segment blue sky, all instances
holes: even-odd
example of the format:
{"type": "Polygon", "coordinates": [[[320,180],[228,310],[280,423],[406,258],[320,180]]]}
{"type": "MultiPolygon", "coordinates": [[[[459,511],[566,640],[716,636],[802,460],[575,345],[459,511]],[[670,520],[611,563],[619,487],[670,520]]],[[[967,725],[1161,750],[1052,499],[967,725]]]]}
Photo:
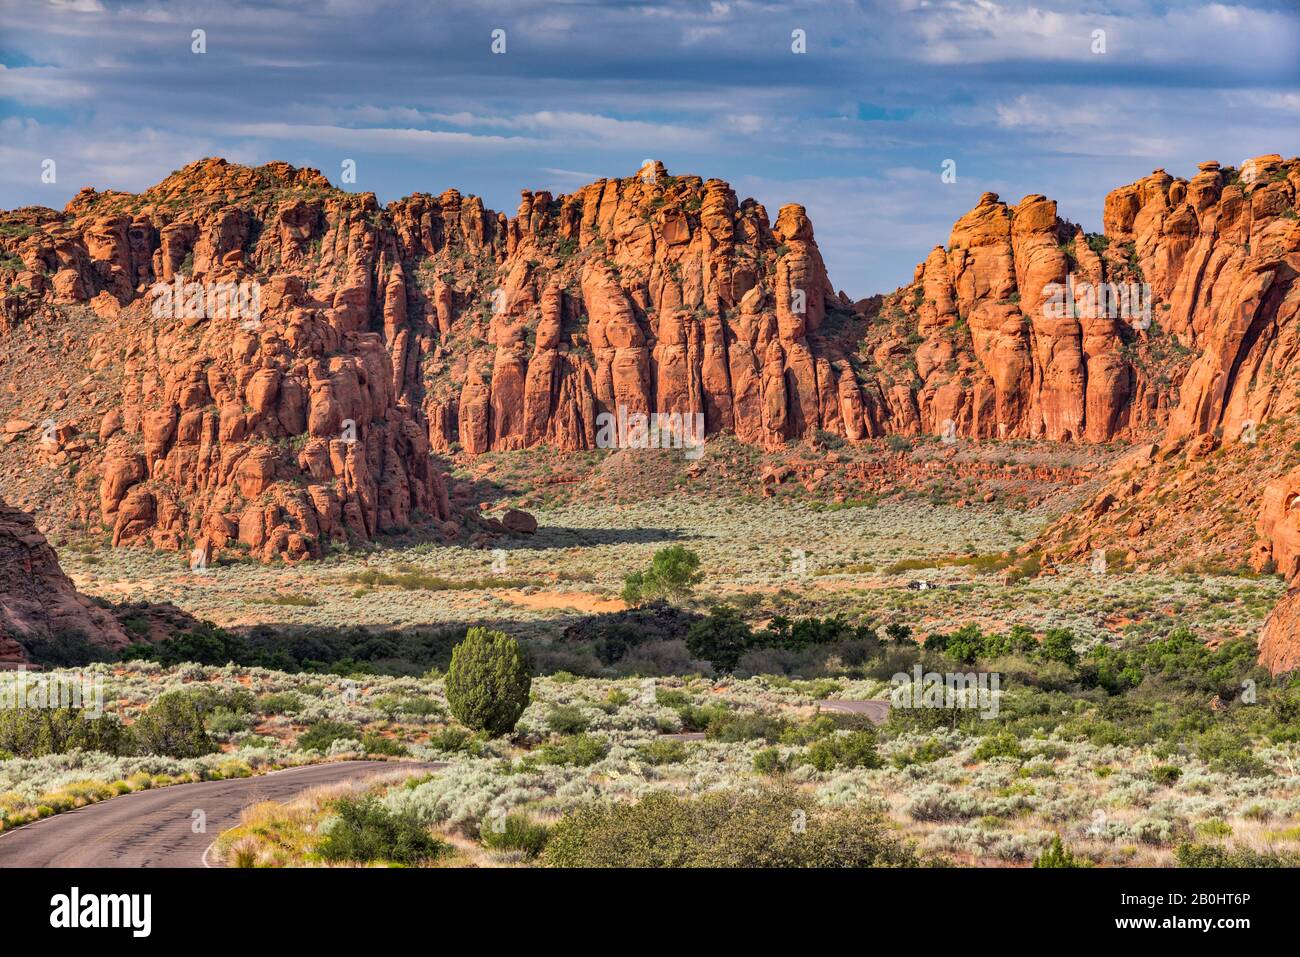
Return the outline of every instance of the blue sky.
{"type": "Polygon", "coordinates": [[[195,159],[214,154],[252,165],[276,159],[319,168],[337,184],[343,159],[357,161],[357,190],[373,190],[381,200],[455,187],[513,215],[521,187],[566,192],[601,176],[632,175],[647,157],[664,161],[670,172],[724,178],[775,213],[787,201],[807,205],[834,284],[856,298],[909,283],[914,267],[986,189],[1014,202],[1033,192],[1056,198],[1063,217],[1098,230],[1105,192],[1160,167],[1187,177],[1207,158],[1233,164],[1261,152],[1300,153],[1300,0],[1228,2],[913,0],[691,2],[383,0],[295,0],[224,3],[0,0],[0,208],[37,204],[60,207],[83,186],[139,190],[195,159]],[[57,160],[57,183],[40,182],[44,158],[57,160]],[[195,29],[205,30],[207,53],[191,52],[195,29]],[[491,52],[494,29],[505,29],[505,53],[491,52]],[[792,52],[794,30],[804,30],[807,53],[792,52]],[[956,162],[956,182],[940,179],[947,159],[956,162]],[[1105,32],[1105,53],[1093,52],[1097,30],[1105,32]]]}

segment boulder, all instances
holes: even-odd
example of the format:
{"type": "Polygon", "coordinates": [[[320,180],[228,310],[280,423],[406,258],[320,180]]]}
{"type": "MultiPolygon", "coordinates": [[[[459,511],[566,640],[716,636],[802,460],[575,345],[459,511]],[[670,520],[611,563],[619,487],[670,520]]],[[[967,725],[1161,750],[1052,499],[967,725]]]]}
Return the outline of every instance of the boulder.
{"type": "Polygon", "coordinates": [[[510,508],[500,517],[501,525],[508,531],[518,534],[534,534],[539,526],[536,518],[524,511],[518,509],[510,508]]]}

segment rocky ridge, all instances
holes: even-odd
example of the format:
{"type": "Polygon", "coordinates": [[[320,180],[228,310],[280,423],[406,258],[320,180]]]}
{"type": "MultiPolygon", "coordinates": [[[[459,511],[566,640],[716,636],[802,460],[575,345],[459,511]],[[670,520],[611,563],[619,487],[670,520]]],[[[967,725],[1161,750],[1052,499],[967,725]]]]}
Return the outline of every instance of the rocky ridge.
{"type": "MultiPolygon", "coordinates": [[[[107,523],[114,543],[148,542],[166,548],[244,547],[261,559],[310,557],[336,541],[366,539],[428,520],[448,535],[461,534],[436,457],[536,447],[593,448],[602,411],[702,413],[708,435],[726,432],[769,449],[823,432],[857,444],[892,435],[1135,444],[1136,454],[1082,513],[1067,517],[1035,545],[1056,559],[1123,544],[1142,561],[1145,538],[1180,506],[1164,482],[1185,463],[1250,453],[1257,433],[1286,426],[1300,403],[1296,381],[1300,162],[1271,154],[1231,168],[1205,162],[1189,181],[1160,171],[1107,195],[1103,234],[1085,234],[1039,194],[1010,205],[987,193],[898,292],[857,302],[833,291],[804,208],[786,205],[775,217],[719,180],[669,175],[661,163],[560,196],[526,190],[513,218],[453,190],[388,203],[334,189],[319,173],[276,163],[255,169],[204,159],[139,195],[82,191],[62,213],[33,207],[6,214],[0,224],[6,287],[0,314],[11,347],[26,336],[57,340],[62,363],[81,361],[91,374],[42,409],[88,397],[82,421],[56,415],[53,437],[30,416],[11,417],[4,431],[11,452],[77,469],[80,518],[107,523]],[[252,328],[234,318],[156,316],[157,284],[182,281],[260,283],[262,316],[252,328]],[[1107,285],[1150,288],[1145,317],[1089,310],[1081,291],[1107,285]],[[1054,288],[1070,283],[1064,311],[1050,308],[1054,288]]],[[[1259,539],[1246,549],[1258,567],[1286,567],[1288,519],[1255,513],[1259,539]]],[[[32,359],[9,347],[5,367],[10,397],[32,359]]],[[[1280,439],[1264,480],[1292,468],[1280,439]]]]}

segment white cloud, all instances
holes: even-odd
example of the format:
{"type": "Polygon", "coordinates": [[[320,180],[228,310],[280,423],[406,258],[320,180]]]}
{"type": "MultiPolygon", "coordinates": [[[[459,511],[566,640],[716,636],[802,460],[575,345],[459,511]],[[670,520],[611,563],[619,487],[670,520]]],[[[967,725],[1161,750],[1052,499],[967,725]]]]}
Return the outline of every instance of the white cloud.
{"type": "Polygon", "coordinates": [[[901,18],[900,27],[913,30],[920,42],[912,47],[918,59],[934,64],[961,65],[1023,61],[1092,63],[1102,67],[1113,60],[1129,64],[1225,64],[1236,67],[1248,62],[1281,66],[1295,62],[1297,29],[1294,13],[1212,3],[1157,10],[1122,4],[1112,13],[1099,6],[1087,11],[1067,6],[1064,12],[1044,8],[1044,3],[1015,3],[992,0],[940,0],[931,3],[897,2],[894,7],[901,18]],[[1093,31],[1105,30],[1105,54],[1093,52],[1093,31]]]}
{"type": "Polygon", "coordinates": [[[4,97],[24,104],[44,106],[84,101],[94,95],[94,87],[89,84],[72,79],[66,71],[53,67],[8,67],[0,62],[0,92],[4,97]]]}
{"type": "Polygon", "coordinates": [[[293,141],[303,141],[380,152],[401,152],[424,151],[431,147],[464,148],[520,149],[536,146],[538,141],[529,138],[407,128],[362,128],[338,126],[265,122],[214,124],[213,129],[234,136],[293,141]]]}
{"type": "MultiPolygon", "coordinates": [[[[93,125],[78,129],[46,125],[28,117],[8,117],[0,121],[0,204],[6,208],[34,204],[61,207],[85,185],[100,189],[143,190],[190,162],[219,152],[214,139],[151,128],[122,129],[93,125]],[[41,182],[41,163],[48,158],[57,162],[57,183],[49,184],[41,182]]],[[[249,150],[237,148],[225,151],[231,162],[256,163],[259,159],[249,150]]]]}

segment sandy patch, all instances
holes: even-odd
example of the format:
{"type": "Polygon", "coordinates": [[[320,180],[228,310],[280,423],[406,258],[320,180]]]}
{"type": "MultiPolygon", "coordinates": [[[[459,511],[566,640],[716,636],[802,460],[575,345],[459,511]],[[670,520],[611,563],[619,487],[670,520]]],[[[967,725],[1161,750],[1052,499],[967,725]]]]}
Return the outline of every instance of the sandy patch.
{"type": "Polygon", "coordinates": [[[496,593],[497,597],[518,605],[535,610],[574,610],[586,613],[599,613],[621,611],[627,607],[625,603],[618,599],[610,599],[598,594],[587,592],[538,592],[529,594],[519,590],[508,590],[496,593]]]}

